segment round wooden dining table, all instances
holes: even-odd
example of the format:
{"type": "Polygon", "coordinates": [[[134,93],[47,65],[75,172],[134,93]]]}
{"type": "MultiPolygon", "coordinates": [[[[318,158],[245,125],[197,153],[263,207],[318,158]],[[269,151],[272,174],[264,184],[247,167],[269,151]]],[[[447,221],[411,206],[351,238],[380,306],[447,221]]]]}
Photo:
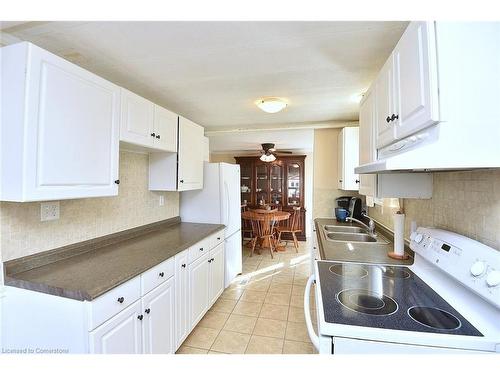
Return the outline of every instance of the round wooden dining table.
{"type": "MultiPolygon", "coordinates": [[[[276,223],[280,221],[288,220],[291,214],[288,212],[283,211],[261,210],[248,210],[241,213],[242,219],[251,221],[255,220],[264,222],[267,221],[266,225],[269,226],[268,230],[272,231],[276,223]]],[[[270,245],[267,238],[264,238],[261,245],[263,247],[270,247],[270,245]]],[[[285,247],[279,247],[277,243],[274,251],[285,251],[285,247]]]]}

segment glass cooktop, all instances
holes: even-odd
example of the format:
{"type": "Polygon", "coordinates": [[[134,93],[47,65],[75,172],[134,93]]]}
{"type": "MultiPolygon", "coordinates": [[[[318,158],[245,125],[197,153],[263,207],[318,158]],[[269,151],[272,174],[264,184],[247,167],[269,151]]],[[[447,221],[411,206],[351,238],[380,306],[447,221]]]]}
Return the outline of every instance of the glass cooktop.
{"type": "Polygon", "coordinates": [[[473,336],[483,335],[431,288],[408,268],[400,267],[319,261],[318,266],[325,321],[331,323],[400,330],[473,336]]]}

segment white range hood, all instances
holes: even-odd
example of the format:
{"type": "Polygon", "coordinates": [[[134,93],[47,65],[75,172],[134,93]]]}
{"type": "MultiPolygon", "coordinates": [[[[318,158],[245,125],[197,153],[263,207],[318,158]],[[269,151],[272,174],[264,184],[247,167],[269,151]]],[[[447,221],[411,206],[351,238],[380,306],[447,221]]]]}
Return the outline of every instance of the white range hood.
{"type": "Polygon", "coordinates": [[[469,130],[461,124],[462,129],[448,122],[441,122],[414,135],[399,141],[378,151],[379,160],[356,167],[354,173],[364,174],[417,171],[443,171],[500,168],[500,126],[490,127],[488,135],[473,131],[474,127],[471,125],[469,130]]]}

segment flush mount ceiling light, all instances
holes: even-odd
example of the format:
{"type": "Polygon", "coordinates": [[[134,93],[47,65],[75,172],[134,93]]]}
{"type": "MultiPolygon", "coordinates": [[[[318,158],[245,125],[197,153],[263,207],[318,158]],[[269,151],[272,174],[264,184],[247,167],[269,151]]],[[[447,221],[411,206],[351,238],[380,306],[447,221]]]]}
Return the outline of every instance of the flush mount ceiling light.
{"type": "Polygon", "coordinates": [[[263,154],[260,158],[261,161],[266,162],[272,162],[276,160],[276,158],[274,154],[263,154]]]}
{"type": "Polygon", "coordinates": [[[255,103],[262,111],[269,113],[275,113],[279,112],[284,109],[287,105],[287,104],[284,100],[279,98],[274,97],[272,98],[265,98],[257,100],[255,103]]]}

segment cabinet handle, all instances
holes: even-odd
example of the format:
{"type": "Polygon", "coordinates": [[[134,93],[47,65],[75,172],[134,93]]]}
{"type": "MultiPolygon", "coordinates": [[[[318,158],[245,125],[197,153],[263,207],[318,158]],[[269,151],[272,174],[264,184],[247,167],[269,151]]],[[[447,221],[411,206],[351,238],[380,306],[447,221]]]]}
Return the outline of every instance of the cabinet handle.
{"type": "Polygon", "coordinates": [[[184,180],[183,179],[178,182],[183,183],[184,183],[184,180]]]}
{"type": "Polygon", "coordinates": [[[164,276],[164,272],[160,272],[159,275],[159,276],[163,278],[164,276]]]}
{"type": "Polygon", "coordinates": [[[339,182],[342,182],[342,179],[340,179],[339,182]]]}
{"type": "Polygon", "coordinates": [[[216,259],[212,258],[211,261],[214,261],[216,259]]]}
{"type": "Polygon", "coordinates": [[[116,184],[120,184],[120,180],[118,179],[119,180],[115,180],[114,183],[116,184]]]}
{"type": "Polygon", "coordinates": [[[356,179],[355,182],[356,184],[360,182],[360,180],[356,179]]]}
{"type": "Polygon", "coordinates": [[[124,301],[124,297],[120,297],[116,300],[120,303],[123,303],[124,301]]]}
{"type": "Polygon", "coordinates": [[[156,135],[156,139],[160,139],[160,135],[158,135],[160,134],[156,135]]]}
{"type": "Polygon", "coordinates": [[[198,250],[203,251],[205,249],[202,247],[198,250]]]}
{"type": "Polygon", "coordinates": [[[145,309],[145,313],[148,314],[150,313],[150,308],[146,308],[148,309],[145,309]]]}
{"type": "Polygon", "coordinates": [[[392,114],[391,119],[390,117],[391,121],[393,121],[399,119],[399,115],[392,114]]]}
{"type": "Polygon", "coordinates": [[[211,263],[212,261],[212,259],[210,259],[209,258],[208,263],[211,263]]]}
{"type": "Polygon", "coordinates": [[[222,238],[218,237],[217,236],[217,240],[220,240],[222,238]]]}
{"type": "Polygon", "coordinates": [[[143,319],[143,315],[141,314],[140,316],[139,314],[137,318],[142,321],[143,319]]]}
{"type": "Polygon", "coordinates": [[[155,137],[156,134],[154,132],[150,134],[152,135],[150,136],[155,137]]]}
{"type": "Polygon", "coordinates": [[[186,264],[182,264],[181,267],[184,268],[186,267],[186,264]]]}
{"type": "Polygon", "coordinates": [[[386,119],[386,122],[389,123],[390,123],[391,119],[391,118],[389,115],[386,119]]]}

